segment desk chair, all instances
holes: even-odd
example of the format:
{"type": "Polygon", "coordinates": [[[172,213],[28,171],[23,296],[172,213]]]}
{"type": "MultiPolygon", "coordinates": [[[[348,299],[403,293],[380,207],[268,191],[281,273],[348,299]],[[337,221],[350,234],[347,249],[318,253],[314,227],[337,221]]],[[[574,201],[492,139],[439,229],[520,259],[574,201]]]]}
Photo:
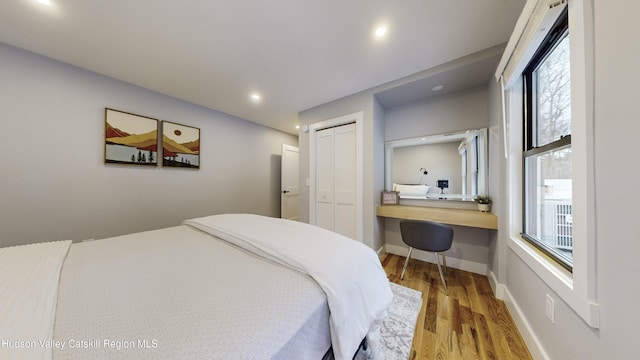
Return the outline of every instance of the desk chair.
{"type": "Polygon", "coordinates": [[[448,290],[441,266],[438,254],[442,256],[444,267],[446,273],[446,260],[444,252],[451,248],[453,236],[453,229],[449,226],[439,223],[422,220],[401,220],[400,223],[401,236],[404,243],[409,246],[409,252],[405,261],[401,276],[401,279],[403,279],[411,254],[413,248],[431,252],[435,254],[437,266],[440,274],[441,280],[444,286],[445,294],[448,295],[448,290]]]}

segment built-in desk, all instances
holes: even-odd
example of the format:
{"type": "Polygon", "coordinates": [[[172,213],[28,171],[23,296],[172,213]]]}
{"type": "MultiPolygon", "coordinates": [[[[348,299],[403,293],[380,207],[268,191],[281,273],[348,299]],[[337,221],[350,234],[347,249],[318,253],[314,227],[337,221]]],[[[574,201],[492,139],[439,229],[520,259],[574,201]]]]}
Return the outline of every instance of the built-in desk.
{"type": "Polygon", "coordinates": [[[408,219],[427,220],[446,224],[489,229],[498,229],[498,220],[497,216],[489,212],[483,212],[476,210],[416,206],[396,205],[382,205],[377,207],[376,216],[403,219],[408,219]]]}

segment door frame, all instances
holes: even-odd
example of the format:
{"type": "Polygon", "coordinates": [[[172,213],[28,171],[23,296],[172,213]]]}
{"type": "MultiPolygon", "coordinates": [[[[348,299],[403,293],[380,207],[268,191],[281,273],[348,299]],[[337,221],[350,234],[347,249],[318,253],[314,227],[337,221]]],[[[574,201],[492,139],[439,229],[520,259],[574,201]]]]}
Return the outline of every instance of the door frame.
{"type": "Polygon", "coordinates": [[[355,122],[356,132],[356,235],[356,240],[363,242],[364,238],[363,194],[364,178],[363,176],[364,160],[363,127],[364,111],[357,112],[315,123],[309,124],[309,188],[309,223],[316,226],[316,139],[318,131],[332,127],[349,124],[355,122]]]}

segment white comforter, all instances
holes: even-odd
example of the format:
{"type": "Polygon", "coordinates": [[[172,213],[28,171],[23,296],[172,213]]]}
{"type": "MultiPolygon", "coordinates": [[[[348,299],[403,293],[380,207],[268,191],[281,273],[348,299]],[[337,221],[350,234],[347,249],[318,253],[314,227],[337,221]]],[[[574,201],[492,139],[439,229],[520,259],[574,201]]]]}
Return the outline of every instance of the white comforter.
{"type": "MultiPolygon", "coordinates": [[[[106,239],[73,244],[66,258],[60,279],[54,334],[54,338],[67,346],[53,349],[53,360],[120,359],[150,360],[205,359],[210,360],[273,359],[320,360],[331,344],[328,303],[321,287],[308,276],[261,258],[213,236],[187,225],[183,225],[106,239]]],[[[5,360],[0,350],[0,359],[5,360]]]]}
{"type": "Polygon", "coordinates": [[[52,352],[52,343],[55,312],[60,272],[71,242],[71,240],[10,247],[0,249],[0,359],[50,359],[52,352]]]}
{"type": "Polygon", "coordinates": [[[242,248],[311,276],[320,286],[326,294],[330,311],[330,326],[333,349],[336,359],[340,360],[352,358],[363,338],[372,331],[376,331],[380,321],[387,316],[387,309],[393,297],[386,275],[375,252],[361,243],[318,227],[298,222],[247,214],[223,214],[188,220],[183,223],[189,225],[230,242],[242,248]]]}

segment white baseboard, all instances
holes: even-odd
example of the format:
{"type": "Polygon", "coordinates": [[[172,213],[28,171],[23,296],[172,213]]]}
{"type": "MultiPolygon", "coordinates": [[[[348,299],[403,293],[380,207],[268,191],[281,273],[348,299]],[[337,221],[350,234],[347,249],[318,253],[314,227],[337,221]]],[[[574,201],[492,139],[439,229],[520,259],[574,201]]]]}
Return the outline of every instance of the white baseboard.
{"type": "Polygon", "coordinates": [[[491,287],[494,293],[495,297],[501,300],[505,300],[504,299],[506,288],[507,287],[503,284],[499,283],[495,274],[493,271],[489,271],[488,278],[491,287]]]}
{"type": "MultiPolygon", "coordinates": [[[[483,275],[487,275],[487,264],[485,264],[447,256],[446,258],[447,266],[458,269],[483,275]]],[[[420,250],[414,249],[412,253],[412,258],[427,262],[434,263],[434,257],[433,253],[420,250]]],[[[389,244],[385,244],[386,253],[389,253],[401,256],[406,256],[408,252],[408,247],[389,244]]]]}
{"type": "Polygon", "coordinates": [[[534,359],[539,359],[550,360],[550,358],[547,354],[538,338],[520,308],[511,295],[506,286],[503,286],[504,297],[504,301],[509,311],[529,350],[529,351],[534,359]]]}
{"type": "Polygon", "coordinates": [[[384,245],[378,249],[376,253],[381,260],[386,254],[385,247],[384,245]]]}

